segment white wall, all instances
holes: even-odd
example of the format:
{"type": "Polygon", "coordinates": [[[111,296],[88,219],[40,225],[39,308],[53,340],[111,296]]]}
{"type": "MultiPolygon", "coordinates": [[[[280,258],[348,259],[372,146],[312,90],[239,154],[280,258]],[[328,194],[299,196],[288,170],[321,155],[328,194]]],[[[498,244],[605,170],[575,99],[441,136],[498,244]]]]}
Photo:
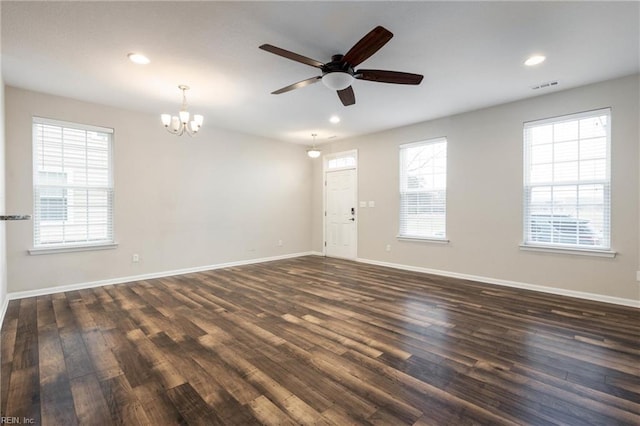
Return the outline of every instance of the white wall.
{"type": "MultiPolygon", "coordinates": [[[[358,257],[363,259],[567,290],[571,292],[582,292],[636,301],[640,300],[636,273],[640,261],[639,240],[639,134],[638,130],[640,78],[637,75],[426,122],[322,146],[324,153],[358,149],[359,197],[361,201],[375,201],[377,207],[359,209],[358,240],[358,257]],[[523,251],[518,248],[522,238],[522,122],[612,106],[612,245],[618,254],[614,259],[523,251]],[[447,245],[419,242],[398,241],[398,145],[446,135],[448,142],[448,178],[447,233],[451,242],[447,245]],[[392,246],[391,252],[384,251],[387,244],[392,246]]],[[[322,252],[322,212],[315,209],[313,221],[313,248],[322,252]]],[[[321,164],[314,168],[314,205],[322,205],[321,164]]]]}
{"type": "Polygon", "coordinates": [[[90,282],[304,252],[311,249],[311,163],[305,154],[304,147],[215,129],[215,123],[206,122],[202,132],[195,138],[173,136],[164,130],[157,116],[128,111],[7,87],[6,91],[7,171],[7,209],[25,214],[32,211],[32,153],[31,124],[32,116],[37,116],[114,128],[115,232],[118,249],[29,256],[33,235],[32,222],[17,222],[7,229],[7,249],[8,291],[14,292],[90,282]],[[141,263],[132,263],[132,253],[140,254],[141,263]]]}
{"type": "MultiPolygon", "coordinates": [[[[636,273],[640,268],[640,193],[639,106],[640,79],[638,75],[404,127],[323,146],[324,153],[359,149],[359,200],[375,201],[377,207],[359,210],[359,258],[633,300],[640,299],[636,273]],[[613,216],[612,242],[618,255],[613,259],[520,251],[522,202],[522,122],[610,106],[612,110],[613,216]],[[402,242],[396,239],[398,220],[398,144],[446,135],[449,142],[448,245],[402,242]],[[392,246],[392,252],[384,251],[387,244],[392,246]]],[[[32,211],[31,150],[31,115],[35,115],[115,128],[116,237],[120,246],[114,250],[32,256],[26,254],[32,243],[32,222],[14,222],[7,230],[7,291],[15,292],[303,252],[322,251],[322,208],[321,161],[309,161],[302,147],[214,129],[210,122],[198,138],[176,137],[163,131],[157,117],[6,87],[6,139],[7,211],[28,213],[32,211]],[[133,252],[141,255],[140,264],[130,262],[133,252]]]]}
{"type": "MultiPolygon", "coordinates": [[[[6,191],[5,186],[5,134],[4,93],[5,87],[1,72],[1,54],[0,56],[0,214],[6,214],[5,205],[5,195],[6,191]]],[[[6,221],[0,221],[0,326],[4,313],[7,292],[6,259],[6,221]]]]}

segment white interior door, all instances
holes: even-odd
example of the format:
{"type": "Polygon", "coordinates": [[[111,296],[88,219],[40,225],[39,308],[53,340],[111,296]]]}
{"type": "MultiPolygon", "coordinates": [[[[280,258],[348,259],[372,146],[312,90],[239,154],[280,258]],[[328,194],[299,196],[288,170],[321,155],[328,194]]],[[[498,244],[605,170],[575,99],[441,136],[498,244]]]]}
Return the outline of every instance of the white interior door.
{"type": "Polygon", "coordinates": [[[357,229],[356,206],[356,190],[357,186],[355,169],[346,169],[348,170],[332,171],[326,173],[326,200],[325,237],[326,243],[325,256],[355,259],[357,255],[357,229]]]}

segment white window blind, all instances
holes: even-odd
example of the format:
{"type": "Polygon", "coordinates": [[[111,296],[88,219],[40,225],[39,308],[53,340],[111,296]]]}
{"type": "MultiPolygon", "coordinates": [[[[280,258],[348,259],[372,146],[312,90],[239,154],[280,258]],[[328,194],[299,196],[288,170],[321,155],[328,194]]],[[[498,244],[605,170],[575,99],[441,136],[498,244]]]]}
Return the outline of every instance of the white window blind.
{"type": "Polygon", "coordinates": [[[411,238],[446,239],[446,192],[447,170],[447,141],[444,137],[422,142],[400,145],[400,225],[399,236],[411,238]]]}
{"type": "Polygon", "coordinates": [[[45,119],[35,117],[33,121],[33,157],[34,209],[34,248],[53,248],[75,246],[87,246],[113,243],[113,212],[112,129],[103,128],[45,119]]]}
{"type": "Polygon", "coordinates": [[[610,250],[610,131],[611,113],[609,109],[593,111],[526,123],[524,129],[524,245],[601,250],[610,250]]]}

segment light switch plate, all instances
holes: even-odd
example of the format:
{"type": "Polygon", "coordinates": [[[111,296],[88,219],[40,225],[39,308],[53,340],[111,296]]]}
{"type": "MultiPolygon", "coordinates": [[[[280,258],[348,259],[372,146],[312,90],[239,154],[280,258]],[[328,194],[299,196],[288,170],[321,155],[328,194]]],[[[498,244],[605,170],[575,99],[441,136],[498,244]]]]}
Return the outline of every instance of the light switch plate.
{"type": "Polygon", "coordinates": [[[368,207],[372,208],[375,207],[375,201],[369,201],[368,203],[368,207]]]}

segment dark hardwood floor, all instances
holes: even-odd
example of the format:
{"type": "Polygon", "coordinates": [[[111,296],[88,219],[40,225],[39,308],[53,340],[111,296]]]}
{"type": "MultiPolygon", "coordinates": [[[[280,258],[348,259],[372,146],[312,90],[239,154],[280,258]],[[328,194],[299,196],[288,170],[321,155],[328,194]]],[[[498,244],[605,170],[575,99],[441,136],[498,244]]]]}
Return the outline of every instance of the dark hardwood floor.
{"type": "Polygon", "coordinates": [[[346,261],[312,256],[10,301],[2,329],[1,348],[2,371],[1,413],[27,423],[49,425],[172,425],[329,424],[436,425],[491,424],[640,425],[640,310],[636,309],[390,269],[346,261]]]}

